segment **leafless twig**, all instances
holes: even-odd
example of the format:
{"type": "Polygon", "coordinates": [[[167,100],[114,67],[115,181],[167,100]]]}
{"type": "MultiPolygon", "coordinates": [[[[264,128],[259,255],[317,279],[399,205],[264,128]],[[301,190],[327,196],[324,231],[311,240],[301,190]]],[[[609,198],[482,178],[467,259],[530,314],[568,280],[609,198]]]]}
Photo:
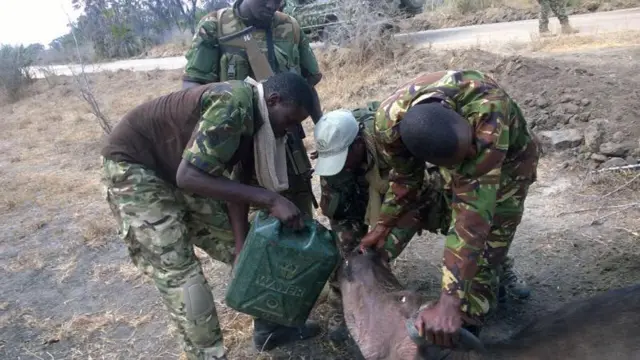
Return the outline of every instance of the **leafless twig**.
{"type": "Polygon", "coordinates": [[[631,203],[627,204],[610,206],[604,206],[581,209],[573,211],[568,211],[559,213],[557,216],[561,216],[569,214],[574,214],[586,212],[599,210],[606,209],[617,209],[624,208],[624,209],[636,206],[640,206],[640,202],[634,202],[636,203],[631,203]]]}
{"type": "Polygon", "coordinates": [[[601,197],[601,198],[605,198],[619,191],[628,186],[640,177],[640,173],[636,175],[633,178],[617,188],[606,194],[601,197]]]}
{"type": "Polygon", "coordinates": [[[628,165],[615,167],[611,167],[602,169],[595,171],[598,173],[610,171],[623,170],[631,170],[640,169],[640,164],[637,164],[633,165],[628,165]]]}
{"type": "Polygon", "coordinates": [[[88,104],[92,112],[97,119],[99,125],[106,134],[110,133],[112,129],[110,122],[106,115],[102,111],[96,98],[95,97],[88,78],[85,71],[85,64],[80,53],[79,44],[74,29],[73,23],[67,12],[63,9],[68,20],[71,34],[74,40],[77,59],[80,66],[80,73],[76,74],[71,66],[69,68],[83,100],[88,104]]]}

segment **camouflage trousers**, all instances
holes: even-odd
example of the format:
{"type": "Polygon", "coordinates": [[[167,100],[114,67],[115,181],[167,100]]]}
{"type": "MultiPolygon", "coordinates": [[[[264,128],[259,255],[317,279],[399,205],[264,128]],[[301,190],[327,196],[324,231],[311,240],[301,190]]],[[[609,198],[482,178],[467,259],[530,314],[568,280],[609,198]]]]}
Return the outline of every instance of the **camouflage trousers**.
{"type": "Polygon", "coordinates": [[[234,258],[234,241],[230,227],[225,203],[185,193],[163,180],[152,170],[140,165],[104,160],[103,162],[103,180],[106,192],[106,199],[118,223],[120,236],[127,246],[130,258],[140,271],[152,279],[180,336],[183,348],[189,360],[215,359],[225,354],[221,331],[211,290],[204,276],[201,265],[193,250],[195,245],[215,259],[231,265],[234,258]]]}
{"type": "MultiPolygon", "coordinates": [[[[462,311],[472,318],[482,323],[489,312],[495,310],[497,303],[498,289],[501,272],[506,263],[512,261],[507,255],[517,229],[521,221],[524,210],[524,203],[532,181],[513,181],[503,180],[498,192],[495,212],[488,236],[482,253],[477,262],[478,269],[476,275],[470,283],[465,297],[462,301],[462,311]]],[[[443,269],[445,273],[442,284],[443,289],[449,287],[448,279],[453,278],[447,275],[447,270],[443,269]]]]}
{"type": "Polygon", "coordinates": [[[538,0],[540,5],[539,26],[540,31],[547,31],[549,23],[549,15],[551,10],[558,19],[561,24],[565,24],[568,23],[568,17],[566,14],[566,0],[538,0]]]}

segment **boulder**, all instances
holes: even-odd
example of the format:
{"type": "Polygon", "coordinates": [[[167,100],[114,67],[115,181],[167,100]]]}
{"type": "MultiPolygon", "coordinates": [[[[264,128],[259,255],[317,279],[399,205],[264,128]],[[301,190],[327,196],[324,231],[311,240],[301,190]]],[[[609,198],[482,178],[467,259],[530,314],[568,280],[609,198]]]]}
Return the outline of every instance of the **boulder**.
{"type": "Polygon", "coordinates": [[[573,148],[581,145],[584,138],[581,132],[575,129],[564,129],[566,130],[548,131],[543,131],[538,133],[538,137],[544,145],[558,151],[573,148]]]}
{"type": "Polygon", "coordinates": [[[601,121],[592,121],[589,125],[585,130],[584,135],[584,139],[585,145],[590,151],[594,152],[598,152],[603,141],[604,137],[604,123],[601,121]]]}
{"type": "Polygon", "coordinates": [[[593,153],[590,158],[595,161],[600,162],[606,162],[609,158],[603,154],[593,153]]]}
{"type": "Polygon", "coordinates": [[[632,150],[630,145],[626,144],[617,143],[611,142],[607,142],[600,145],[599,152],[605,155],[616,157],[621,157],[625,156],[632,150]]]}

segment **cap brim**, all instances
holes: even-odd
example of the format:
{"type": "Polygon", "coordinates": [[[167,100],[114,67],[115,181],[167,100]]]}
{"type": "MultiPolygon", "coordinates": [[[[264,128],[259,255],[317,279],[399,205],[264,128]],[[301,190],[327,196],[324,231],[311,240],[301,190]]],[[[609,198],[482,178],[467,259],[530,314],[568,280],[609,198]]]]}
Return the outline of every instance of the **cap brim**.
{"type": "Polygon", "coordinates": [[[340,172],[344,167],[346,160],[348,152],[348,148],[343,151],[337,154],[325,157],[318,157],[316,165],[313,172],[319,176],[332,176],[340,172]]]}

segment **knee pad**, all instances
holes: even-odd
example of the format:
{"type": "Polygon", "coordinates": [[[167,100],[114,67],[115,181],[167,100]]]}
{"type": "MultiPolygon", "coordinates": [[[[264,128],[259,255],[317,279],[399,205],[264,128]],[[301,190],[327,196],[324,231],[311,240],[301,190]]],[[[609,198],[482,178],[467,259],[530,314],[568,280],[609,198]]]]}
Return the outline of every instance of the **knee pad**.
{"type": "Polygon", "coordinates": [[[190,321],[197,321],[208,316],[215,311],[214,299],[210,289],[206,284],[204,277],[202,275],[198,275],[190,278],[183,286],[183,296],[185,304],[185,308],[186,318],[190,321]]]}

